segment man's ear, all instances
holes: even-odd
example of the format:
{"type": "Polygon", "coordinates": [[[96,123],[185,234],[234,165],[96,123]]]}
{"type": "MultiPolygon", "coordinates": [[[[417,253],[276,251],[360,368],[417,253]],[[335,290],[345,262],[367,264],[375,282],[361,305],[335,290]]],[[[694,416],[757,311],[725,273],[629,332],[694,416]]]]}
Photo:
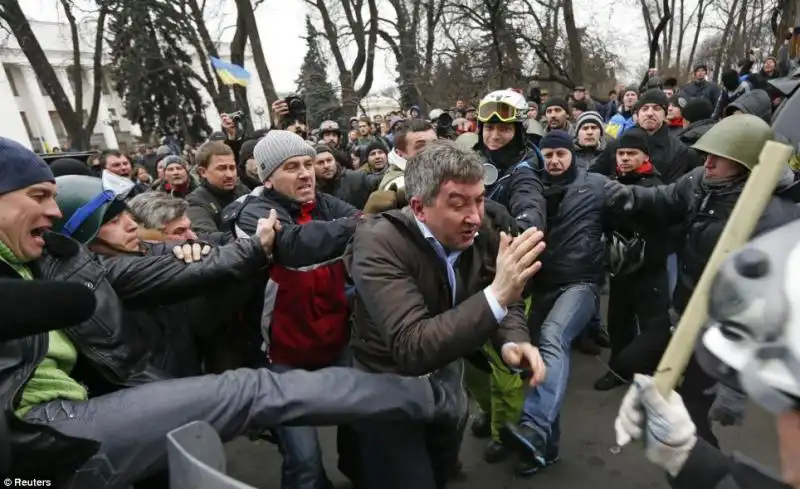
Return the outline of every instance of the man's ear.
{"type": "Polygon", "coordinates": [[[273,185],[271,181],[269,180],[267,180],[263,182],[264,187],[268,189],[272,189],[273,187],[273,185]]]}
{"type": "Polygon", "coordinates": [[[198,166],[197,169],[197,173],[200,178],[205,178],[205,177],[207,170],[206,168],[198,166]]]}

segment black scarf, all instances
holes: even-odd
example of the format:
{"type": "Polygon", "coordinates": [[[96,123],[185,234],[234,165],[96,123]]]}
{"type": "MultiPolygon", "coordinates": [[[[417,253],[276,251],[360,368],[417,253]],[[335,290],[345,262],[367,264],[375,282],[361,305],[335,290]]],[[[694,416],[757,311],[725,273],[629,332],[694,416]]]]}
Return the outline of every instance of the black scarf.
{"type": "Polygon", "coordinates": [[[557,217],[561,203],[563,200],[569,185],[574,182],[577,176],[577,167],[573,154],[573,159],[568,169],[563,173],[559,175],[552,175],[546,172],[542,173],[543,193],[546,203],[548,221],[557,217]]]}

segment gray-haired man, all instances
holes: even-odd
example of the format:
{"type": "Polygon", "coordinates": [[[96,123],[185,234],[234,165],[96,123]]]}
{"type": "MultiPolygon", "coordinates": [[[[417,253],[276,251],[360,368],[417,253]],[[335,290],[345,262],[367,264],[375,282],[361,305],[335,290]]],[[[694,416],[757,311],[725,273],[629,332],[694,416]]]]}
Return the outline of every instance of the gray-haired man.
{"type": "MultiPolygon", "coordinates": [[[[541,268],[536,258],[543,250],[542,233],[532,228],[513,240],[505,234],[499,236],[483,225],[484,207],[483,165],[473,152],[462,150],[449,141],[434,142],[409,160],[404,175],[410,207],[384,213],[358,227],[347,263],[356,286],[355,325],[351,342],[357,369],[373,372],[388,372],[411,376],[430,375],[452,385],[465,419],[467,412],[466,395],[460,386],[464,367],[460,358],[476,353],[485,342],[492,338],[508,366],[529,368],[533,371],[532,384],[543,380],[545,369],[536,347],[531,344],[520,299],[525,282],[541,268]]],[[[357,426],[360,442],[362,482],[364,487],[432,489],[443,487],[457,455],[460,441],[457,424],[395,423],[375,423],[364,421],[357,426]]]]}

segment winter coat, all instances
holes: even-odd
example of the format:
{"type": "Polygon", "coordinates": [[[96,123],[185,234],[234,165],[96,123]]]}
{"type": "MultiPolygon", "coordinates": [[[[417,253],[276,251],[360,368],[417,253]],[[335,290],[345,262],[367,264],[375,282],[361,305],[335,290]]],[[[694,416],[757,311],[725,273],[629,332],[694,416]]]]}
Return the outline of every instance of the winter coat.
{"type": "Polygon", "coordinates": [[[769,124],[771,124],[772,112],[772,102],[767,92],[763,90],[755,90],[744,95],[728,106],[724,114],[726,116],[730,115],[735,111],[740,111],[744,113],[757,116],[769,124]]]}
{"type": "MultiPolygon", "coordinates": [[[[524,306],[521,302],[508,307],[508,316],[498,324],[483,291],[493,280],[499,239],[485,224],[472,245],[461,253],[453,265],[459,278],[454,307],[452,291],[445,264],[423,233],[409,209],[387,211],[367,221],[356,232],[346,258],[348,270],[356,286],[352,346],[356,367],[372,372],[395,373],[412,376],[423,375],[444,368],[459,359],[477,352],[487,340],[492,339],[498,348],[506,342],[528,341],[529,335],[525,323],[524,306]]],[[[533,331],[533,343],[537,343],[538,335],[533,331]]]]}
{"type": "Polygon", "coordinates": [[[588,170],[602,153],[607,145],[607,141],[604,135],[597,147],[581,147],[576,140],[574,153],[576,165],[583,170],[588,170]]]}
{"type": "Polygon", "coordinates": [[[371,192],[376,190],[384,175],[382,174],[368,174],[364,172],[345,169],[340,166],[332,179],[328,180],[323,180],[317,177],[317,187],[319,191],[329,194],[337,198],[350,204],[358,209],[363,209],[371,192]]]}
{"type": "MultiPolygon", "coordinates": [[[[682,224],[683,237],[678,244],[679,273],[678,280],[673,296],[673,305],[677,311],[682,312],[686,305],[720,236],[737,200],[741,194],[745,180],[722,187],[711,187],[703,181],[704,168],[697,168],[671,184],[651,188],[633,187],[634,201],[632,216],[643,224],[661,227],[682,224]]],[[[754,235],[760,234],[800,218],[800,208],[793,202],[779,196],[773,196],[758,223],[754,235]]]]}
{"type": "Polygon", "coordinates": [[[547,230],[545,236],[547,246],[541,257],[543,267],[532,281],[533,290],[547,292],[562,286],[583,282],[599,283],[604,273],[604,244],[603,239],[605,212],[605,198],[604,185],[607,179],[603,176],[574,167],[567,171],[572,173],[571,179],[562,177],[560,183],[550,182],[548,176],[543,176],[543,194],[546,201],[547,217],[547,230]]]}
{"type": "Polygon", "coordinates": [[[694,81],[687,84],[680,90],[679,95],[686,99],[698,97],[704,97],[710,102],[712,106],[715,106],[721,95],[721,90],[718,85],[709,81],[698,82],[694,81]]]}
{"type": "Polygon", "coordinates": [[[781,482],[767,469],[737,454],[731,456],[725,455],[700,437],[692,449],[682,469],[675,478],[668,477],[670,485],[673,489],[693,489],[697,488],[720,489],[792,489],[788,485],[781,482]]]}
{"type": "Polygon", "coordinates": [[[261,328],[269,359],[274,363],[309,369],[331,365],[340,358],[349,338],[348,319],[349,311],[345,294],[346,278],[342,257],[360,219],[361,212],[349,204],[325,193],[317,193],[314,201],[302,204],[281,194],[275,190],[261,187],[233,204],[224,212],[234,220],[237,237],[255,234],[258,219],[268,216],[271,209],[276,209],[282,228],[277,234],[273,248],[274,262],[269,272],[269,282],[266,287],[261,328]]]}
{"type": "Polygon", "coordinates": [[[692,123],[681,131],[675,135],[681,142],[690,147],[694,145],[704,134],[710,130],[717,121],[714,119],[704,119],[692,123]]]}
{"type": "MultiPolygon", "coordinates": [[[[654,165],[661,176],[662,181],[668,184],[673,182],[692,169],[698,166],[701,162],[697,153],[693,151],[675,136],[670,134],[667,125],[663,124],[661,128],[653,134],[647,137],[650,153],[650,160],[654,165]]],[[[597,159],[595,164],[590,171],[612,176],[616,173],[616,150],[619,143],[615,140],[608,144],[605,150],[597,159]]]]}
{"type": "MultiPolygon", "coordinates": [[[[169,378],[149,364],[145,346],[133,331],[123,326],[122,311],[128,308],[145,308],[180,302],[203,293],[210,287],[216,287],[248,278],[268,262],[258,239],[244,239],[225,247],[215,248],[203,261],[187,265],[170,254],[144,257],[106,257],[93,254],[72,239],[53,233],[46,233],[44,254],[30,265],[35,278],[45,280],[66,281],[84,284],[94,292],[98,306],[91,320],[64,330],[80,354],[71,376],[81,382],[84,374],[90,372],[119,387],[128,387],[169,378]]],[[[9,425],[13,467],[16,475],[57,478],[70,475],[95,453],[100,445],[96,441],[71,437],[45,426],[26,423],[14,415],[18,395],[48,351],[48,333],[0,343],[0,395],[9,425]]],[[[0,263],[0,277],[18,278],[17,274],[7,265],[0,263]]]]}
{"type": "Polygon", "coordinates": [[[491,162],[488,152],[481,150],[479,145],[478,151],[484,165],[494,165],[498,171],[498,177],[496,181],[486,187],[486,194],[487,198],[503,205],[517,221],[522,230],[534,227],[544,231],[546,224],[545,203],[542,194],[541,172],[544,164],[543,159],[538,149],[532,146],[526,146],[521,154],[515,156],[506,162],[491,162]]]}
{"type": "Polygon", "coordinates": [[[229,191],[220,190],[203,181],[198,188],[188,195],[186,199],[189,205],[186,213],[192,224],[192,230],[198,233],[216,233],[224,230],[222,212],[225,207],[240,197],[250,192],[242,183],[237,183],[233,190],[229,191]]]}

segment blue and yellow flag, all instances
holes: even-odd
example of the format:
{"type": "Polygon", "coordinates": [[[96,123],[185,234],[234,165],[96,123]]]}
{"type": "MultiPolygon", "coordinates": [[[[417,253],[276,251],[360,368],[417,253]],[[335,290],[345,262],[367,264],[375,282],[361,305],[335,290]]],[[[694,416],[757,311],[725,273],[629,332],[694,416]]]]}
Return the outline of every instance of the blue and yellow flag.
{"type": "Polygon", "coordinates": [[[230,63],[224,61],[214,57],[211,57],[211,63],[223,84],[228,85],[236,85],[247,86],[251,75],[247,70],[240,66],[230,63]]]}

